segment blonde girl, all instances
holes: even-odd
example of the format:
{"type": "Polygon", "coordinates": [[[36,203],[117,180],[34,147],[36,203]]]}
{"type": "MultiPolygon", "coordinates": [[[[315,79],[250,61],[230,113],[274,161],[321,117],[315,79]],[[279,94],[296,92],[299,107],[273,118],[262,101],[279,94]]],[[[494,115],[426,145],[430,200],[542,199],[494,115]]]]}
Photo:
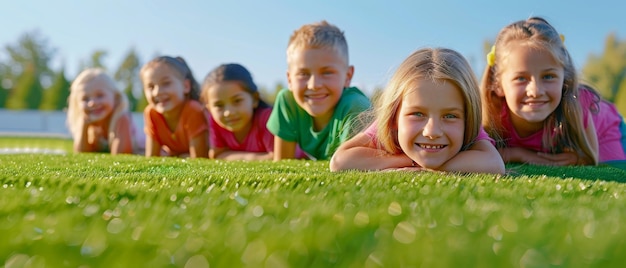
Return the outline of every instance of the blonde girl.
{"type": "Polygon", "coordinates": [[[464,57],[457,52],[446,48],[424,48],[413,53],[398,67],[379,99],[375,112],[375,121],[363,132],[342,144],[331,159],[330,168],[332,171],[350,169],[367,170],[402,169],[435,170],[465,172],[504,173],[504,164],[492,142],[481,127],[480,95],[476,78],[464,57]]]}
{"type": "Polygon", "coordinates": [[[270,106],[261,99],[256,85],[249,71],[239,63],[221,64],[207,75],[202,86],[201,101],[208,109],[211,116],[209,120],[211,131],[209,137],[210,142],[209,157],[214,158],[232,160],[269,160],[273,159],[274,135],[267,130],[266,124],[272,110],[270,106]]]}
{"type": "Polygon", "coordinates": [[[481,93],[483,100],[483,124],[488,133],[498,140],[498,149],[505,162],[516,162],[549,165],[574,165],[578,164],[595,165],[600,161],[625,160],[620,127],[624,122],[613,105],[600,99],[599,95],[591,87],[579,84],[577,74],[570,56],[563,43],[564,39],[545,19],[534,17],[513,23],[503,28],[497,36],[494,46],[488,56],[488,63],[481,82],[481,93]]]}
{"type": "Polygon", "coordinates": [[[90,68],[82,71],[75,79],[70,88],[70,94],[68,98],[67,125],[73,138],[73,147],[75,152],[109,152],[113,154],[126,154],[133,153],[135,147],[135,130],[129,110],[127,96],[116,86],[114,81],[106,73],[102,68],[90,68]]]}
{"type": "Polygon", "coordinates": [[[195,157],[208,158],[208,113],[199,101],[199,86],[185,61],[180,57],[161,56],[154,59],[144,65],[140,71],[140,75],[148,105],[144,111],[144,115],[146,138],[146,148],[145,152],[147,157],[164,155],[171,156],[195,157]]]}

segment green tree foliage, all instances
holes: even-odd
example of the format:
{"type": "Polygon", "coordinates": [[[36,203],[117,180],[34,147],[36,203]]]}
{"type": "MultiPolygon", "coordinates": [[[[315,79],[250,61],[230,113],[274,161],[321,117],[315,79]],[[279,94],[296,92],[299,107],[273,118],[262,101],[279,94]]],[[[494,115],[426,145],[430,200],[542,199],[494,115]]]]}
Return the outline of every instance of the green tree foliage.
{"type": "Polygon", "coordinates": [[[41,110],[60,110],[64,109],[67,105],[67,99],[69,95],[70,91],[70,82],[66,78],[65,72],[65,68],[63,66],[60,71],[55,74],[54,79],[51,86],[44,90],[43,99],[41,104],[39,108],[41,110]]]}
{"type": "Polygon", "coordinates": [[[626,77],[626,41],[620,41],[613,32],[607,36],[605,43],[604,51],[600,55],[592,54],[588,57],[587,64],[583,67],[582,72],[583,81],[588,82],[596,88],[604,98],[617,104],[622,103],[618,108],[622,114],[626,111],[626,84],[624,81],[626,77]]]}
{"type": "Polygon", "coordinates": [[[40,81],[37,78],[37,74],[34,65],[28,65],[21,73],[18,77],[15,86],[12,88],[6,104],[6,108],[16,110],[33,109],[37,109],[41,102],[43,91],[40,81]]]}
{"type": "Polygon", "coordinates": [[[5,103],[8,95],[8,89],[5,88],[4,83],[1,83],[5,80],[4,79],[0,73],[0,108],[4,108],[5,107],[5,103]]]}
{"type": "Polygon", "coordinates": [[[0,64],[0,74],[3,78],[2,84],[7,87],[9,91],[6,102],[6,108],[13,109],[36,109],[39,107],[43,92],[41,82],[50,80],[52,73],[49,67],[49,63],[55,53],[55,49],[49,47],[47,39],[41,37],[37,31],[33,32],[27,33],[20,37],[17,44],[13,45],[7,45],[5,49],[9,57],[8,61],[0,64]]]}
{"type": "Polygon", "coordinates": [[[129,100],[130,108],[131,111],[136,111],[141,112],[146,107],[147,103],[143,94],[138,75],[141,64],[140,59],[135,49],[131,48],[118,68],[114,75],[114,79],[120,83],[129,100]]]}
{"type": "Polygon", "coordinates": [[[101,68],[105,70],[107,70],[106,66],[103,63],[103,59],[107,56],[107,52],[103,50],[95,50],[91,55],[89,61],[85,63],[86,62],[81,62],[79,69],[82,70],[89,68],[101,68]]]}

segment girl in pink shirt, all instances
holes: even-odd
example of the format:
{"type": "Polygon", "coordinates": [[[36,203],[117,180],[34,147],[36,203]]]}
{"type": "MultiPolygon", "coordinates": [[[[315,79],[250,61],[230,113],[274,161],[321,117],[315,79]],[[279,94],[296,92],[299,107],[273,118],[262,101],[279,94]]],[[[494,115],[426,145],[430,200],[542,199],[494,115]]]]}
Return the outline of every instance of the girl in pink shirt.
{"type": "Polygon", "coordinates": [[[232,63],[218,66],[207,75],[202,86],[201,101],[209,110],[211,131],[209,137],[210,142],[209,157],[215,159],[238,160],[269,160],[273,159],[274,137],[265,127],[272,110],[270,106],[261,99],[256,86],[249,71],[241,65],[232,63]]]}
{"type": "Polygon", "coordinates": [[[623,120],[613,105],[601,99],[593,88],[578,83],[578,77],[571,58],[564,45],[564,38],[544,19],[535,17],[510,24],[501,30],[487,58],[488,63],[483,76],[481,87],[483,102],[483,124],[488,133],[498,141],[499,151],[505,162],[517,162],[548,165],[593,165],[604,161],[625,159],[622,128],[623,120]]]}
{"type": "Polygon", "coordinates": [[[388,169],[429,170],[504,174],[505,170],[504,164],[494,145],[481,127],[480,93],[477,81],[469,64],[461,54],[453,50],[444,48],[423,48],[410,55],[398,68],[378,100],[375,111],[375,122],[370,127],[339,146],[330,161],[330,170],[379,170],[388,169]]]}

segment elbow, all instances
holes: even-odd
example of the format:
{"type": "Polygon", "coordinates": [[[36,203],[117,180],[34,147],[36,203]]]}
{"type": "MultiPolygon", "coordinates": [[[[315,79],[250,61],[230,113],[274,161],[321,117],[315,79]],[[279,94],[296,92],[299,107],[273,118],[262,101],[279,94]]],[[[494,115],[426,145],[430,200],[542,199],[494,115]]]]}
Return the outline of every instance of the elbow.
{"type": "Polygon", "coordinates": [[[505,164],[501,158],[500,158],[493,161],[494,165],[485,172],[495,174],[504,175],[506,172],[505,164]]]}
{"type": "Polygon", "coordinates": [[[343,162],[342,164],[341,157],[336,153],[330,158],[329,168],[331,172],[335,172],[340,171],[345,169],[345,166],[343,162]]]}

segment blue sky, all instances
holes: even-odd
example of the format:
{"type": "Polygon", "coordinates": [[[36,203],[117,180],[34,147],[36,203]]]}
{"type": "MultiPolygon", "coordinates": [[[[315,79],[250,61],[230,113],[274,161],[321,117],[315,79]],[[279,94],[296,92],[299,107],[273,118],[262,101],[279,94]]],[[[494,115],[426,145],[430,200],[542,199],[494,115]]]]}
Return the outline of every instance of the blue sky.
{"type": "Polygon", "coordinates": [[[626,1],[543,1],[537,0],[515,1],[455,1],[451,0],[413,1],[349,1],[345,0],[291,1],[266,0],[262,1],[212,0],[198,1],[132,0],[81,0],[40,1],[30,0],[0,0],[2,13],[0,17],[0,45],[15,44],[23,33],[37,30],[57,52],[54,62],[55,66],[65,63],[70,81],[77,75],[79,62],[86,61],[96,49],[109,52],[104,62],[111,71],[115,70],[131,47],[138,51],[143,63],[158,55],[184,56],[199,82],[213,68],[221,63],[234,62],[247,66],[259,86],[272,87],[278,82],[286,82],[285,50],[290,34],[303,24],[319,21],[324,19],[344,30],[349,46],[351,63],[355,66],[354,85],[361,87],[367,92],[376,86],[384,86],[391,74],[404,58],[418,48],[429,46],[450,47],[466,56],[479,75],[484,67],[483,42],[494,38],[502,27],[512,22],[532,16],[541,16],[547,19],[566,37],[566,44],[579,70],[591,53],[601,53],[607,35],[612,32],[621,40],[626,40],[626,1]]]}

